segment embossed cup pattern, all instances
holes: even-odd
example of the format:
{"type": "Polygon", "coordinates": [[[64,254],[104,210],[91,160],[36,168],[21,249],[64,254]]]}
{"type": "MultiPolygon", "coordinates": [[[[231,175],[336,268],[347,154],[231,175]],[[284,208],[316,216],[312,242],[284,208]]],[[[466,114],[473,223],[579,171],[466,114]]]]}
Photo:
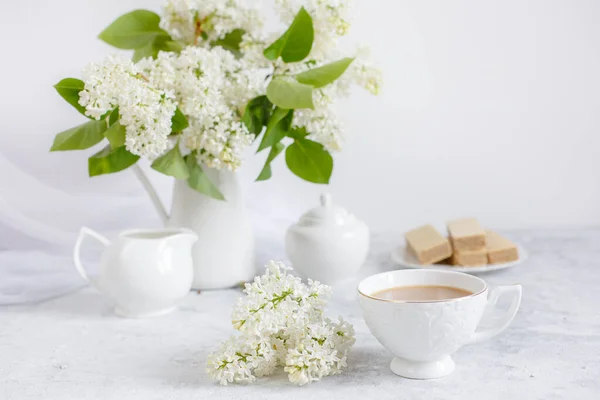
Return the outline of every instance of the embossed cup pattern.
{"type": "Polygon", "coordinates": [[[361,296],[360,301],[364,311],[364,318],[370,330],[382,345],[398,357],[419,362],[437,360],[446,355],[452,354],[465,344],[475,331],[482,316],[486,303],[486,293],[481,294],[460,302],[412,303],[384,303],[361,296]]]}

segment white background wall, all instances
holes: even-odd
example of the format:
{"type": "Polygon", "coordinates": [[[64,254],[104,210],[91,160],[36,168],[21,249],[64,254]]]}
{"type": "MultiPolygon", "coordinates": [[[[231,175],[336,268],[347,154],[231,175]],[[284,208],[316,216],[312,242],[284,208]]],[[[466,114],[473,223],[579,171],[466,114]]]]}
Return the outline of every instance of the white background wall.
{"type": "MultiPolygon", "coordinates": [[[[359,91],[339,108],[347,124],[346,148],[335,159],[334,177],[329,189],[336,199],[368,222],[374,230],[402,229],[430,221],[443,221],[454,216],[471,215],[480,217],[487,225],[502,228],[599,225],[600,221],[600,136],[598,132],[600,101],[600,0],[513,0],[413,1],[358,0],[352,38],[371,44],[373,56],[385,71],[385,87],[378,99],[359,91]]],[[[25,219],[70,232],[84,223],[105,228],[158,224],[158,220],[131,172],[88,179],[86,159],[93,152],[47,153],[55,133],[80,123],[82,117],[57,96],[51,86],[65,76],[79,77],[80,68],[114,50],[96,39],[97,34],[117,16],[134,8],[160,9],[161,0],[25,0],[0,2],[0,88],[0,221],[13,230],[25,219]]],[[[240,173],[255,215],[263,213],[283,223],[296,218],[304,209],[317,202],[317,194],[325,188],[303,182],[287,171],[282,157],[275,163],[272,181],[252,184],[266,154],[255,157],[249,152],[247,164],[240,173]]],[[[153,175],[166,200],[169,196],[169,180],[153,175]]]]}

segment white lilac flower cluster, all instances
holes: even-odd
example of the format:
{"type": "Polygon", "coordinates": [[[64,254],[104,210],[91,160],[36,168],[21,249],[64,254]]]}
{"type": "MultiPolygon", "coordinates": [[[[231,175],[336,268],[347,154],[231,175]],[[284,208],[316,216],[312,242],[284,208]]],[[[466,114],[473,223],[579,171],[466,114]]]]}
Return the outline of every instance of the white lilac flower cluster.
{"type": "Polygon", "coordinates": [[[169,0],[164,4],[160,27],[169,33],[171,37],[188,45],[197,45],[208,46],[210,42],[222,38],[227,34],[237,29],[241,29],[249,33],[255,32],[262,28],[262,21],[258,9],[248,6],[244,0],[169,0]]]}
{"type": "MultiPolygon", "coordinates": [[[[365,55],[367,52],[365,48],[361,48],[355,55],[355,59],[345,73],[330,85],[314,90],[313,97],[314,109],[303,109],[295,111],[292,125],[296,127],[305,127],[306,131],[310,133],[309,138],[323,144],[328,150],[339,151],[342,147],[342,141],[343,127],[333,108],[335,101],[340,98],[348,97],[352,84],[359,85],[375,95],[379,94],[382,80],[381,70],[373,66],[365,55]]],[[[341,55],[315,61],[309,65],[305,63],[301,63],[292,66],[295,74],[344,58],[341,55]]]]}
{"type": "Polygon", "coordinates": [[[239,299],[233,311],[232,318],[233,327],[242,333],[231,337],[223,343],[218,351],[209,355],[207,363],[207,372],[216,381],[223,385],[230,383],[252,383],[258,377],[269,375],[280,365],[287,372],[290,381],[299,385],[303,385],[320,379],[325,376],[339,374],[346,365],[347,353],[355,341],[353,326],[339,317],[337,323],[323,317],[324,306],[331,293],[331,288],[311,280],[307,284],[303,284],[300,279],[289,274],[290,268],[279,262],[270,262],[264,275],[256,278],[252,283],[246,284],[245,297],[239,299]]]}
{"type": "Polygon", "coordinates": [[[352,6],[352,1],[346,0],[275,0],[276,5],[282,22],[287,25],[291,23],[300,8],[304,7],[311,16],[313,21],[314,37],[314,42],[310,57],[317,59],[323,59],[329,57],[329,53],[337,47],[340,37],[345,35],[349,32],[350,24],[350,17],[352,6]]]}
{"type": "Polygon", "coordinates": [[[190,46],[185,48],[180,54],[160,52],[156,60],[146,58],[138,63],[151,83],[162,90],[174,93],[180,109],[188,117],[189,127],[183,131],[183,141],[188,150],[196,150],[198,161],[212,168],[220,169],[225,167],[234,171],[241,163],[243,150],[251,143],[253,137],[240,119],[239,114],[248,101],[264,91],[264,72],[248,68],[230,52],[220,47],[208,48],[190,46]]]}
{"type": "Polygon", "coordinates": [[[86,115],[98,120],[117,107],[119,108],[120,123],[126,127],[126,147],[131,153],[153,159],[162,154],[168,148],[168,136],[171,132],[171,121],[176,109],[173,92],[158,89],[148,83],[147,78],[142,75],[139,67],[125,58],[110,55],[103,63],[91,63],[83,70],[84,88],[79,94],[79,104],[86,109],[86,115]]]}
{"type": "MultiPolygon", "coordinates": [[[[364,88],[375,95],[379,94],[382,83],[382,72],[368,61],[368,49],[363,47],[358,49],[354,55],[354,60],[346,72],[337,80],[328,86],[315,90],[313,95],[314,109],[307,109],[297,110],[294,114],[292,125],[296,127],[305,127],[310,134],[309,138],[321,143],[329,150],[341,150],[343,128],[332,106],[338,98],[347,97],[351,86],[355,84],[364,88]]],[[[313,19],[314,35],[314,43],[306,62],[291,64],[278,63],[275,67],[277,72],[288,74],[295,74],[336,61],[344,57],[340,51],[341,43],[341,38],[349,32],[352,1],[346,0],[275,0],[282,21],[288,23],[292,21],[299,8],[304,6],[313,19]]]]}
{"type": "MultiPolygon", "coordinates": [[[[194,43],[198,28],[205,32],[207,40],[200,40],[196,45],[207,46],[210,40],[218,39],[235,29],[243,29],[245,33],[240,47],[242,55],[241,61],[246,70],[262,71],[264,78],[270,71],[263,72],[262,68],[273,68],[261,53],[266,47],[280,36],[282,32],[275,32],[267,37],[262,31],[262,20],[256,8],[249,7],[243,0],[169,0],[162,11],[161,27],[174,37],[189,44],[194,43]]],[[[369,62],[365,49],[359,49],[354,55],[355,59],[347,71],[336,81],[332,84],[314,91],[314,109],[295,110],[292,126],[297,127],[304,127],[310,134],[309,138],[321,143],[329,150],[341,150],[342,146],[343,127],[332,106],[338,98],[348,96],[350,85],[356,84],[375,94],[379,93],[382,81],[381,71],[369,62]]],[[[304,7],[312,17],[314,32],[314,42],[307,62],[287,64],[280,60],[274,64],[274,72],[284,74],[296,74],[338,60],[344,57],[340,52],[340,39],[349,32],[352,1],[348,0],[275,0],[279,17],[284,26],[288,27],[300,8],[304,7]]]]}
{"type": "Polygon", "coordinates": [[[227,168],[234,171],[241,163],[243,150],[250,144],[253,138],[239,118],[240,111],[249,100],[265,90],[264,72],[249,68],[220,46],[211,49],[189,46],[180,53],[160,52],[157,59],[145,58],[134,64],[127,59],[110,56],[103,63],[90,65],[83,73],[85,88],[80,94],[80,104],[86,108],[86,114],[98,119],[114,108],[119,106],[120,123],[126,127],[126,147],[132,153],[153,159],[164,153],[170,147],[168,138],[171,131],[171,121],[177,105],[187,117],[189,125],[183,132],[183,142],[189,150],[196,150],[198,161],[216,169],[227,168]]]}

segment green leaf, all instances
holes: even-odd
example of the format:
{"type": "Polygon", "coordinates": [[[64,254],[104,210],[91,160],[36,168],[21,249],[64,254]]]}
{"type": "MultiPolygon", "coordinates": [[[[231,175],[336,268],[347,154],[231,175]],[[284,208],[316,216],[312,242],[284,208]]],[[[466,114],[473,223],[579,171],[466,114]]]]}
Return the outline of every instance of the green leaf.
{"type": "Polygon", "coordinates": [[[106,129],[106,122],[103,120],[98,121],[92,120],[60,133],[56,135],[50,151],[56,151],[79,150],[90,148],[104,139],[103,133],[106,129]]]}
{"type": "Polygon", "coordinates": [[[187,180],[189,187],[201,193],[218,200],[225,200],[225,198],[219,190],[211,181],[202,168],[197,162],[196,157],[192,154],[188,154],[185,158],[187,166],[189,172],[189,176],[187,180]]]}
{"type": "Polygon", "coordinates": [[[267,128],[257,151],[258,152],[268,147],[270,147],[280,142],[286,135],[291,125],[293,117],[293,110],[284,109],[277,107],[274,112],[267,125],[267,128]]]}
{"type": "Polygon", "coordinates": [[[124,146],[125,142],[126,134],[126,128],[117,121],[111,125],[104,133],[104,135],[108,140],[112,148],[116,148],[124,146]]]}
{"type": "Polygon", "coordinates": [[[157,57],[158,53],[161,49],[162,45],[166,42],[168,38],[164,36],[157,36],[152,39],[145,45],[136,49],[134,52],[132,59],[133,62],[137,62],[144,58],[150,57],[154,59],[157,57]]]}
{"type": "Polygon", "coordinates": [[[262,181],[270,179],[272,175],[271,167],[270,165],[273,160],[278,156],[285,147],[282,143],[277,143],[272,146],[264,166],[256,180],[257,181],[262,181]]]}
{"type": "Polygon", "coordinates": [[[156,159],[151,165],[152,168],[166,175],[172,176],[177,179],[188,179],[189,175],[190,175],[185,161],[180,151],[179,142],[169,151],[162,156],[156,159]]]}
{"type": "Polygon", "coordinates": [[[211,43],[214,46],[220,46],[226,50],[230,51],[237,57],[241,57],[240,45],[242,38],[245,33],[244,29],[235,29],[228,33],[221,39],[219,39],[211,43]]]}
{"type": "Polygon", "coordinates": [[[297,176],[309,182],[321,184],[328,184],[333,168],[333,160],[330,154],[324,148],[321,144],[307,139],[294,140],[296,141],[286,149],[286,163],[289,169],[297,176]]]}
{"type": "Polygon", "coordinates": [[[289,130],[287,133],[287,136],[292,138],[296,140],[302,139],[309,135],[309,132],[307,132],[305,127],[300,127],[289,130]]]}
{"type": "Polygon", "coordinates": [[[313,86],[303,84],[293,79],[284,77],[275,77],[269,84],[267,88],[267,96],[270,101],[277,106],[282,108],[291,109],[308,108],[313,109],[314,107],[312,97],[313,86]]]}
{"type": "Polygon", "coordinates": [[[74,78],[65,78],[56,84],[54,87],[61,97],[78,110],[81,114],[85,116],[86,109],[79,104],[79,92],[84,90],[84,82],[78,79],[74,78]]]}
{"type": "Polygon", "coordinates": [[[108,144],[104,149],[88,158],[88,172],[90,177],[105,174],[113,173],[121,171],[136,163],[140,157],[131,153],[123,146],[114,149],[108,144]]]}
{"type": "Polygon", "coordinates": [[[343,74],[353,61],[353,58],[343,58],[343,59],[297,74],[296,79],[301,83],[313,86],[315,88],[319,88],[327,85],[338,79],[343,74]]]}
{"type": "Polygon", "coordinates": [[[160,17],[156,14],[147,10],[136,10],[119,17],[100,34],[99,38],[105,42],[115,47],[122,49],[139,49],[146,46],[158,36],[164,36],[168,37],[168,33],[163,30],[159,27],[160,17]]]}
{"type": "Polygon", "coordinates": [[[262,95],[256,97],[248,102],[242,116],[242,122],[245,124],[249,131],[255,135],[259,135],[262,131],[262,127],[267,124],[273,106],[266,96],[262,95]]]}
{"type": "Polygon", "coordinates": [[[177,107],[174,114],[172,118],[172,132],[180,132],[182,131],[189,126],[189,123],[186,117],[179,108],[180,107],[177,107]]]}
{"type": "Polygon", "coordinates": [[[287,63],[296,62],[300,61],[307,57],[311,50],[314,38],[314,34],[312,18],[306,10],[302,7],[285,33],[266,49],[262,52],[266,58],[273,61],[280,57],[287,63]]]}
{"type": "Polygon", "coordinates": [[[111,126],[119,120],[120,118],[118,107],[116,108],[110,112],[109,119],[109,126],[111,126]]]}
{"type": "Polygon", "coordinates": [[[156,59],[160,51],[175,52],[179,53],[183,47],[179,42],[172,41],[168,36],[164,36],[156,36],[153,40],[149,41],[146,45],[135,50],[133,56],[132,60],[136,62],[144,58],[150,57],[156,59]]]}
{"type": "Polygon", "coordinates": [[[165,41],[162,47],[160,50],[171,52],[179,53],[184,49],[184,45],[181,43],[176,41],[170,40],[166,40],[168,41],[165,41]]]}

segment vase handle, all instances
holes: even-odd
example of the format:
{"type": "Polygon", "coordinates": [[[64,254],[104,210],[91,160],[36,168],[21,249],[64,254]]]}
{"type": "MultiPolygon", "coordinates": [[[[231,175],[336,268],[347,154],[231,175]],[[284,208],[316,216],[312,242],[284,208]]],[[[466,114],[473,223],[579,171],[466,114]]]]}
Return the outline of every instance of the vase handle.
{"type": "Polygon", "coordinates": [[[168,221],[169,217],[167,212],[156,191],[145,174],[140,167],[135,163],[132,167],[135,174],[137,178],[140,182],[144,188],[150,199],[162,222],[166,225],[168,221]]]}

